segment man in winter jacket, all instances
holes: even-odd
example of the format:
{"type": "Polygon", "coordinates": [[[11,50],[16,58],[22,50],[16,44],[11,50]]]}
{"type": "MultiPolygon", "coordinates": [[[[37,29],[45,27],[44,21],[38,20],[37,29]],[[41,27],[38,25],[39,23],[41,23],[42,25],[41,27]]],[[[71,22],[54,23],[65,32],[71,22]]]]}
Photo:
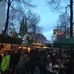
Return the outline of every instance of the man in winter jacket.
{"type": "Polygon", "coordinates": [[[5,51],[5,53],[2,59],[1,65],[0,69],[1,67],[1,74],[8,74],[9,67],[10,63],[10,56],[7,51],[6,53],[5,51]]]}

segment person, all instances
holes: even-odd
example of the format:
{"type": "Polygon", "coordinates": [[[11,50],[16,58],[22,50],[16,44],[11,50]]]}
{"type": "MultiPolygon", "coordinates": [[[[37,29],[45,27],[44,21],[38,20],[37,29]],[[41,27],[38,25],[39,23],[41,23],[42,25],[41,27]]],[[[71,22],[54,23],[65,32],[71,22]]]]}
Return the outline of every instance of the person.
{"type": "Polygon", "coordinates": [[[0,64],[1,66],[2,59],[2,55],[0,53],[0,64]]]}
{"type": "Polygon", "coordinates": [[[46,65],[47,61],[46,63],[46,51],[45,50],[41,50],[40,53],[40,58],[39,56],[40,61],[39,66],[40,70],[40,74],[47,74],[46,65]]]}
{"type": "Polygon", "coordinates": [[[22,52],[18,49],[13,49],[13,51],[11,53],[10,65],[11,71],[12,69],[12,74],[16,74],[18,70],[17,67],[20,57],[21,53],[22,52]]]}
{"type": "Polygon", "coordinates": [[[10,62],[10,56],[8,52],[6,51],[5,50],[4,55],[2,59],[1,66],[1,74],[9,74],[9,70],[10,62]]]}
{"type": "Polygon", "coordinates": [[[52,57],[51,59],[50,55],[48,55],[47,62],[47,71],[49,74],[53,74],[53,69],[52,66],[53,68],[52,57]]]}
{"type": "MultiPolygon", "coordinates": [[[[1,66],[2,59],[2,55],[0,53],[0,64],[1,66]]],[[[1,74],[1,69],[0,72],[1,74]]]]}
{"type": "Polygon", "coordinates": [[[2,50],[1,49],[5,48],[4,47],[3,45],[0,45],[0,65],[1,65],[2,59],[2,50]]]}
{"type": "Polygon", "coordinates": [[[34,74],[35,62],[35,50],[33,48],[30,53],[30,62],[29,60],[30,64],[30,70],[31,74],[34,74]]]}
{"type": "Polygon", "coordinates": [[[24,53],[26,52],[22,51],[21,50],[21,54],[20,59],[18,63],[18,73],[16,74],[26,74],[26,64],[28,59],[28,55],[24,53]]]}
{"type": "Polygon", "coordinates": [[[30,53],[30,68],[31,74],[35,74],[33,73],[36,72],[38,70],[39,72],[39,57],[40,57],[39,53],[39,49],[35,48],[36,49],[32,49],[30,53]]]}

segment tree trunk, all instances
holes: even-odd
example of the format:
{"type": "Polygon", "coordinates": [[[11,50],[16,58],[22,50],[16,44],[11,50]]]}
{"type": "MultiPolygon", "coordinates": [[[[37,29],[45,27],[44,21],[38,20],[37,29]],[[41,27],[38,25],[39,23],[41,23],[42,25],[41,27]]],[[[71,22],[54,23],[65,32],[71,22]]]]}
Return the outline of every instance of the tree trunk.
{"type": "Polygon", "coordinates": [[[7,9],[7,13],[6,17],[7,15],[6,20],[4,32],[4,34],[5,36],[8,32],[7,33],[8,29],[9,17],[10,7],[11,3],[10,0],[8,0],[8,5],[7,9]]]}
{"type": "Polygon", "coordinates": [[[70,0],[70,37],[73,37],[73,0],[70,0]]]}

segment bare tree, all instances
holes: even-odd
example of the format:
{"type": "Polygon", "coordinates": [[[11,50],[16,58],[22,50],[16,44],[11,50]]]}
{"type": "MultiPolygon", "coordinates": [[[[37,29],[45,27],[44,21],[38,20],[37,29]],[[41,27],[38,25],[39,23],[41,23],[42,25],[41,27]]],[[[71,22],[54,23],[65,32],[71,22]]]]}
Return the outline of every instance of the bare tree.
{"type": "MultiPolygon", "coordinates": [[[[64,9],[66,9],[67,10],[68,6],[70,8],[70,37],[73,37],[73,0],[69,0],[69,4],[64,7],[64,9]]],[[[59,8],[59,9],[63,7],[60,7],[62,1],[65,2],[65,1],[62,0],[50,0],[50,1],[48,0],[48,4],[52,5],[51,4],[55,6],[55,8],[54,9],[58,9],[59,8]],[[55,5],[54,5],[55,4],[55,5]]],[[[68,1],[68,0],[67,0],[68,1]]]]}
{"type": "Polygon", "coordinates": [[[70,37],[73,37],[73,0],[70,0],[70,37]]]}
{"type": "MultiPolygon", "coordinates": [[[[7,9],[6,20],[4,32],[3,32],[5,36],[7,33],[9,21],[10,9],[12,8],[16,10],[17,12],[18,10],[13,7],[16,3],[19,7],[20,5],[23,6],[21,5],[26,6],[34,7],[36,5],[31,5],[30,2],[32,1],[28,0],[5,0],[7,4],[7,9]]],[[[4,0],[0,0],[2,1],[4,0]]]]}
{"type": "Polygon", "coordinates": [[[70,18],[68,13],[66,11],[65,13],[61,13],[59,16],[58,23],[54,30],[54,32],[55,40],[64,39],[62,38],[67,38],[68,37],[69,39],[70,35],[70,27],[69,26],[70,22],[70,18]]]}
{"type": "Polygon", "coordinates": [[[32,31],[34,33],[36,33],[40,27],[39,28],[38,24],[40,20],[40,16],[34,13],[31,12],[33,11],[28,11],[27,16],[28,21],[29,25],[29,30],[32,31]],[[30,30],[30,29],[31,29],[32,30],[30,30]]]}
{"type": "Polygon", "coordinates": [[[30,10],[27,14],[29,15],[27,15],[28,17],[29,29],[27,29],[31,32],[32,32],[34,40],[35,42],[36,40],[36,34],[38,31],[39,33],[41,29],[39,25],[38,27],[38,24],[40,20],[40,16],[31,12],[30,10]]]}
{"type": "Polygon", "coordinates": [[[7,15],[6,20],[4,32],[4,34],[5,36],[8,28],[9,18],[9,13],[11,4],[11,0],[8,0],[7,9],[7,13],[6,17],[7,15]]]}
{"type": "Polygon", "coordinates": [[[26,34],[28,30],[28,25],[26,16],[25,18],[24,16],[20,24],[19,36],[20,34],[21,38],[23,38],[25,34],[26,34]]]}
{"type": "Polygon", "coordinates": [[[38,43],[46,43],[47,41],[46,37],[41,33],[36,33],[36,38],[35,36],[36,40],[35,42],[38,43]]]}
{"type": "Polygon", "coordinates": [[[27,33],[30,37],[27,38],[30,39],[34,42],[36,42],[36,34],[39,33],[40,33],[41,29],[41,28],[38,24],[40,20],[40,17],[36,14],[31,11],[28,11],[25,15],[23,20],[21,21],[19,33],[22,37],[23,38],[27,33]]]}

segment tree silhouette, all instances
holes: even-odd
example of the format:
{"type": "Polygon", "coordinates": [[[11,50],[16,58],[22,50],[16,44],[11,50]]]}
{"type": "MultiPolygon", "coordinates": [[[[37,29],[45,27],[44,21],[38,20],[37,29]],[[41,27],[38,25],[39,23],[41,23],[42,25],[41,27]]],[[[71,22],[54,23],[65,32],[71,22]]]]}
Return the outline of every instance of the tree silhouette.
{"type": "Polygon", "coordinates": [[[70,0],[70,37],[73,37],[73,0],[70,0]]]}
{"type": "MultiPolygon", "coordinates": [[[[73,0],[69,0],[70,3],[68,3],[70,4],[64,7],[66,10],[69,6],[70,10],[70,37],[73,37],[73,0]]],[[[64,0],[48,0],[48,4],[51,5],[52,4],[56,10],[58,7],[60,9],[61,2],[64,0]]],[[[61,6],[61,8],[62,8],[62,7],[61,6]]]]}
{"type": "MultiPolygon", "coordinates": [[[[5,0],[6,1],[7,5],[7,12],[6,17],[5,28],[3,32],[4,35],[7,35],[8,31],[7,33],[8,29],[8,27],[10,14],[10,9],[12,8],[17,11],[19,11],[13,7],[15,6],[11,6],[15,3],[20,4],[18,6],[22,4],[26,7],[26,6],[29,7],[35,7],[35,5],[31,5],[30,2],[31,1],[25,0],[5,0]]],[[[0,0],[0,2],[3,1],[4,1],[4,0],[0,0]]]]}
{"type": "Polygon", "coordinates": [[[11,2],[12,1],[8,0],[7,7],[7,13],[6,17],[7,15],[6,20],[4,32],[4,35],[8,34],[7,33],[9,20],[9,14],[10,10],[11,2]]]}

